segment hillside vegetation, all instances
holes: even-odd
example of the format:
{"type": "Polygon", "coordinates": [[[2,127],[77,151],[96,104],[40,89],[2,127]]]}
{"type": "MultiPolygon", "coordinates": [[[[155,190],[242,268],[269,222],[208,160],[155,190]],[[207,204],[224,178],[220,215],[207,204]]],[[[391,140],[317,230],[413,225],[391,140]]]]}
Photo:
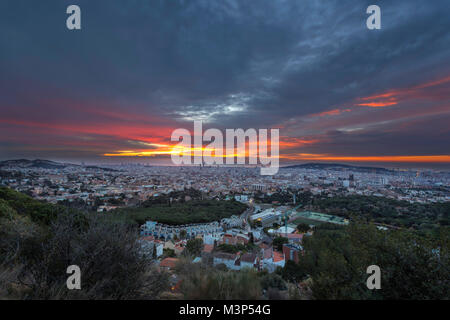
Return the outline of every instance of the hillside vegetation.
{"type": "Polygon", "coordinates": [[[247,207],[246,205],[236,201],[216,200],[193,200],[185,202],[175,202],[171,204],[162,203],[152,204],[147,207],[139,207],[119,209],[109,214],[115,219],[123,219],[131,223],[139,225],[144,223],[148,220],[152,220],[171,225],[177,225],[218,221],[224,218],[227,218],[233,215],[239,215],[245,211],[247,207]]]}
{"type": "Polygon", "coordinates": [[[38,201],[28,196],[5,187],[0,187],[0,217],[4,218],[13,219],[20,217],[27,219],[39,225],[48,225],[56,217],[58,212],[65,209],[63,207],[59,207],[51,204],[38,201]]]}
{"type": "Polygon", "coordinates": [[[153,299],[168,288],[168,275],[156,271],[150,258],[142,254],[136,228],[110,219],[103,215],[85,213],[50,204],[42,203],[10,189],[0,188],[0,299],[153,299]],[[82,271],[82,290],[67,290],[66,281],[68,276],[66,272],[68,266],[73,264],[79,266],[82,271]]]}
{"type": "Polygon", "coordinates": [[[387,224],[405,228],[411,228],[427,232],[435,230],[440,227],[450,225],[450,202],[423,204],[396,200],[383,197],[353,195],[351,196],[338,196],[330,198],[320,198],[312,200],[312,205],[323,212],[330,213],[348,218],[352,215],[366,218],[375,222],[387,224]]]}

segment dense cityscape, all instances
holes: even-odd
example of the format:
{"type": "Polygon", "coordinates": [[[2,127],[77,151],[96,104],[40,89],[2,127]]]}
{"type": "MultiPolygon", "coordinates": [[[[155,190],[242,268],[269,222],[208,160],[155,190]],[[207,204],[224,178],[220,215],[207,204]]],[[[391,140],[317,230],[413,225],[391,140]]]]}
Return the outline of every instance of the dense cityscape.
{"type": "MultiPolygon", "coordinates": [[[[183,278],[176,267],[189,255],[190,263],[207,265],[214,268],[235,271],[251,269],[260,272],[284,274],[288,262],[298,264],[304,254],[303,239],[314,235],[315,228],[324,224],[347,226],[354,218],[342,211],[322,202],[339,198],[350,199],[355,196],[365,199],[379,198],[409,205],[428,205],[446,203],[450,200],[450,174],[444,171],[424,170],[387,169],[376,167],[363,167],[333,164],[308,164],[284,167],[274,176],[261,176],[257,167],[161,166],[151,166],[143,164],[126,164],[101,166],[65,164],[44,160],[11,160],[0,162],[0,184],[30,196],[37,200],[80,210],[95,212],[99,215],[124,215],[139,226],[137,233],[142,252],[152,257],[159,270],[170,274],[171,289],[166,294],[176,296],[181,294],[179,288],[183,278]],[[217,207],[209,207],[200,218],[190,214],[181,218],[187,223],[177,223],[176,214],[190,204],[195,211],[207,201],[237,203],[242,206],[230,207],[216,216],[217,207]],[[173,211],[165,211],[168,204],[173,211]]],[[[378,220],[375,215],[370,219],[380,231],[407,228],[412,230],[423,226],[415,220],[415,224],[404,225],[396,220],[378,220]]],[[[291,292],[282,284],[276,293],[272,290],[268,297],[286,298],[295,290],[297,295],[308,299],[309,294],[302,279],[291,292]]],[[[444,224],[448,223],[448,212],[439,215],[444,224]]]]}
{"type": "Polygon", "coordinates": [[[0,162],[1,184],[33,196],[37,199],[55,203],[59,201],[74,201],[83,200],[87,205],[97,207],[98,211],[109,210],[124,206],[135,205],[152,197],[192,188],[200,191],[212,199],[243,195],[249,197],[258,190],[269,195],[280,190],[295,189],[307,190],[314,194],[326,193],[330,197],[334,195],[370,195],[421,203],[449,201],[450,172],[435,170],[388,169],[325,165],[322,169],[312,165],[282,168],[278,174],[273,176],[260,176],[258,168],[243,167],[171,166],[153,166],[142,164],[128,164],[98,167],[94,166],[62,164],[49,161],[19,161],[8,161],[0,162]]]}

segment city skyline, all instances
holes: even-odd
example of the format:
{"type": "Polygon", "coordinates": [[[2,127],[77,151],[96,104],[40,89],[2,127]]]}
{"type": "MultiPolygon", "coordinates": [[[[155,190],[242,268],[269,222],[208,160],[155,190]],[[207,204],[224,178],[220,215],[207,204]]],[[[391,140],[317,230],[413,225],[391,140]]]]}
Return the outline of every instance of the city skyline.
{"type": "Polygon", "coordinates": [[[20,158],[61,160],[75,162],[101,163],[140,162],[171,165],[170,154],[175,143],[170,141],[172,131],[178,128],[192,130],[193,120],[202,120],[205,128],[280,129],[280,165],[318,161],[385,166],[450,168],[450,64],[450,22],[443,0],[441,6],[407,1],[380,2],[382,13],[382,29],[369,31],[365,25],[368,2],[332,1],[327,2],[263,1],[257,6],[245,1],[197,2],[169,1],[145,3],[137,2],[122,3],[77,1],[82,11],[82,30],[70,31],[65,26],[67,1],[49,1],[38,5],[17,1],[0,3],[0,11],[7,13],[0,23],[0,95],[0,160],[20,158]]]}

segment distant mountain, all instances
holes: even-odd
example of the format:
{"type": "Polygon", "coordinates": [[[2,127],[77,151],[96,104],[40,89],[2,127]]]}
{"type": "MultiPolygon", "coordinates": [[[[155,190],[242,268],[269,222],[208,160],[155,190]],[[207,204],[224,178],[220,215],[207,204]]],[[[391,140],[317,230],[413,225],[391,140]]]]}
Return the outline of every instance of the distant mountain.
{"type": "MultiPolygon", "coordinates": [[[[55,169],[63,169],[69,167],[81,167],[80,165],[68,163],[61,163],[49,160],[37,159],[33,160],[23,159],[17,159],[11,160],[0,161],[0,168],[8,167],[25,168],[32,168],[55,169]]],[[[88,166],[84,168],[91,169],[109,171],[116,171],[118,170],[108,168],[104,168],[96,166],[88,166]]]]}
{"type": "Polygon", "coordinates": [[[9,167],[30,168],[36,168],[57,169],[64,168],[68,165],[65,164],[54,162],[55,161],[37,159],[33,160],[23,159],[18,159],[16,160],[11,160],[1,161],[0,163],[0,167],[9,167]]]}
{"type": "Polygon", "coordinates": [[[333,163],[307,163],[305,164],[301,164],[282,167],[279,169],[309,169],[324,170],[347,171],[365,172],[386,173],[391,173],[395,171],[387,169],[386,168],[376,167],[356,166],[343,164],[333,163]]]}

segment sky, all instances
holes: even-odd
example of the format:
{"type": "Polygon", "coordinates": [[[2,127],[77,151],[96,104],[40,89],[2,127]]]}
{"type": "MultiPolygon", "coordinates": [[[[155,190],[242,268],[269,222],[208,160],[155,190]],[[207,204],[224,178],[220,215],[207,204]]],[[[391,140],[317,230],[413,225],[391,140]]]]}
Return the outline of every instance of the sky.
{"type": "Polygon", "coordinates": [[[135,161],[158,164],[170,163],[171,134],[175,128],[193,129],[193,120],[202,120],[204,128],[280,129],[280,163],[331,162],[409,166],[450,167],[450,6],[448,0],[421,1],[417,0],[374,1],[326,0],[188,0],[94,0],[50,0],[42,1],[2,0],[0,7],[0,160],[20,158],[96,163],[135,161]],[[81,9],[81,30],[67,30],[66,7],[76,3],[81,9]],[[381,7],[381,30],[368,30],[366,7],[375,3],[381,7]]]}

